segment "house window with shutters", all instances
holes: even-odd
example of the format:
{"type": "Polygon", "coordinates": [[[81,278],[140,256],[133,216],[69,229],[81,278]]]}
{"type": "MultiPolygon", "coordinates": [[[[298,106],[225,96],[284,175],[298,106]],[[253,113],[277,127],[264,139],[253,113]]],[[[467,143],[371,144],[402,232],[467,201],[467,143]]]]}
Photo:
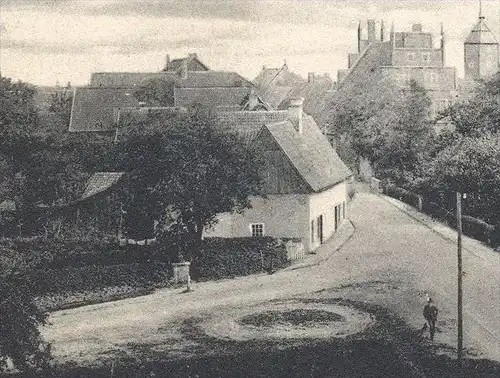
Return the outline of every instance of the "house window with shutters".
{"type": "Polygon", "coordinates": [[[255,223],[250,225],[251,227],[251,233],[252,237],[260,237],[264,236],[264,224],[262,223],[255,223]]]}

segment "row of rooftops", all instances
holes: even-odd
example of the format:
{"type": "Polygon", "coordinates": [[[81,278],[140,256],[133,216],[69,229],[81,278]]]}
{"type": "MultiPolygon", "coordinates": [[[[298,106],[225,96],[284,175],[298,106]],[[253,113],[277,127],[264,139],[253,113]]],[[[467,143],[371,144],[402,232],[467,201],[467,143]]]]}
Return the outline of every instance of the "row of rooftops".
{"type": "MultiPolygon", "coordinates": [[[[236,73],[210,70],[194,53],[185,58],[172,60],[167,55],[165,69],[159,72],[144,73],[124,72],[111,72],[93,73],[89,85],[75,90],[69,128],[70,132],[112,132],[118,137],[120,128],[129,123],[150,116],[152,112],[159,112],[163,115],[173,112],[183,111],[191,105],[199,104],[215,108],[215,118],[218,125],[238,134],[249,144],[253,143],[260,133],[268,133],[280,147],[312,191],[320,191],[349,177],[351,173],[335,152],[311,116],[303,113],[303,99],[292,101],[304,93],[314,94],[311,90],[311,77],[306,81],[297,76],[292,86],[280,89],[277,97],[274,89],[278,87],[272,83],[265,85],[249,81],[236,73]],[[152,107],[140,102],[136,95],[137,91],[150,82],[159,79],[173,86],[171,103],[156,107],[152,107]]],[[[322,83],[319,76],[315,83],[322,83]]],[[[119,175],[110,175],[114,180],[119,175]]],[[[278,71],[284,71],[282,66],[278,71]]]]}

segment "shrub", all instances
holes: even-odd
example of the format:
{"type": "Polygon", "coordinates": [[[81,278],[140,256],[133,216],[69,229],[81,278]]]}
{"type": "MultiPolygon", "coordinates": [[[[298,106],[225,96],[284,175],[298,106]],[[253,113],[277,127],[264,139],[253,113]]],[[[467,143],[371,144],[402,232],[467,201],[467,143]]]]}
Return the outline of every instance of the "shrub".
{"type": "Polygon", "coordinates": [[[7,369],[9,360],[14,364],[15,368],[24,371],[45,367],[50,359],[50,346],[43,341],[40,334],[39,327],[46,324],[47,314],[40,310],[35,304],[33,287],[26,278],[24,272],[18,269],[14,260],[4,260],[0,266],[0,312],[1,316],[0,327],[0,372],[7,369]]]}
{"type": "Polygon", "coordinates": [[[218,279],[239,276],[243,276],[260,272],[278,269],[287,265],[287,252],[284,243],[273,238],[269,237],[265,237],[253,238],[250,237],[246,238],[207,238],[204,240],[199,254],[192,259],[192,268],[191,272],[193,279],[200,280],[218,279]]]}
{"type": "Polygon", "coordinates": [[[476,239],[484,242],[491,243],[492,239],[495,229],[495,227],[479,219],[470,216],[464,215],[462,218],[462,223],[463,233],[476,239]]]}
{"type": "Polygon", "coordinates": [[[418,208],[419,202],[419,196],[416,194],[405,189],[392,185],[386,185],[383,189],[385,194],[408,204],[414,207],[418,208]]]}

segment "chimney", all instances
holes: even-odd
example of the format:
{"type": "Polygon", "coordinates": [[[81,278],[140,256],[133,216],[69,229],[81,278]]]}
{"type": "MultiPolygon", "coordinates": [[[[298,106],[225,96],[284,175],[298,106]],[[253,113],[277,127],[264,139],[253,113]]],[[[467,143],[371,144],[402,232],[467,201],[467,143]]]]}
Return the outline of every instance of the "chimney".
{"type": "Polygon", "coordinates": [[[310,84],[314,83],[315,79],[315,73],[313,72],[309,72],[308,75],[308,83],[310,83],[310,84]]]}
{"type": "Polygon", "coordinates": [[[358,26],[357,38],[358,46],[358,53],[362,52],[361,51],[361,46],[362,34],[361,36],[362,30],[361,25],[361,21],[359,21],[358,26]]]}
{"type": "Polygon", "coordinates": [[[290,104],[288,108],[288,118],[294,125],[299,134],[302,134],[303,130],[302,120],[303,112],[303,104],[304,98],[299,98],[301,99],[294,99],[290,100],[290,104]]]}
{"type": "Polygon", "coordinates": [[[197,53],[188,53],[188,58],[197,58],[197,53]]]}
{"type": "Polygon", "coordinates": [[[168,70],[170,63],[170,55],[168,54],[166,54],[165,65],[165,70],[168,70]]]}
{"type": "Polygon", "coordinates": [[[178,72],[181,79],[187,79],[188,73],[188,69],[187,60],[185,59],[183,59],[180,67],[178,72]]]}
{"type": "Polygon", "coordinates": [[[418,23],[416,23],[412,25],[412,32],[420,32],[418,33],[422,32],[422,24],[418,23]]]}
{"type": "Polygon", "coordinates": [[[371,42],[376,40],[376,21],[372,19],[371,19],[367,21],[368,27],[368,40],[371,42]]]}
{"type": "Polygon", "coordinates": [[[251,87],[248,100],[248,110],[253,110],[258,104],[258,98],[255,92],[255,88],[253,87],[251,87]]]}

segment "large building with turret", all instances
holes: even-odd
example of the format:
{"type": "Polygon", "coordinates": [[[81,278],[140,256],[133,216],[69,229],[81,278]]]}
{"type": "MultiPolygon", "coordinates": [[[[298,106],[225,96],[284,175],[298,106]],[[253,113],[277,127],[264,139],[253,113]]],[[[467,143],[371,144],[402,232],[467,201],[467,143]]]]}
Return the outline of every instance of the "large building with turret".
{"type": "Polygon", "coordinates": [[[445,38],[443,30],[437,40],[430,32],[424,31],[421,24],[413,24],[411,31],[395,31],[393,25],[387,36],[383,21],[367,20],[366,30],[360,22],[358,28],[358,42],[357,51],[348,55],[348,68],[344,70],[339,70],[337,90],[339,95],[352,93],[355,89],[368,85],[378,85],[383,81],[387,82],[391,81],[404,89],[413,79],[425,88],[432,102],[431,113],[436,114],[447,107],[456,96],[457,89],[455,68],[446,66],[445,45],[445,38]]]}
{"type": "Polygon", "coordinates": [[[437,38],[431,33],[424,30],[422,24],[413,24],[410,31],[395,31],[393,25],[388,34],[383,21],[368,20],[365,26],[360,21],[357,32],[358,36],[357,51],[348,55],[348,67],[338,71],[338,80],[335,96],[349,98],[361,88],[381,85],[382,82],[392,82],[404,89],[413,79],[425,89],[431,101],[431,117],[436,116],[458,98],[466,97],[478,80],[487,78],[499,71],[499,42],[486,24],[485,18],[480,10],[478,21],[464,41],[464,79],[457,78],[455,67],[446,66],[446,37],[442,25],[440,34],[437,38]]]}

